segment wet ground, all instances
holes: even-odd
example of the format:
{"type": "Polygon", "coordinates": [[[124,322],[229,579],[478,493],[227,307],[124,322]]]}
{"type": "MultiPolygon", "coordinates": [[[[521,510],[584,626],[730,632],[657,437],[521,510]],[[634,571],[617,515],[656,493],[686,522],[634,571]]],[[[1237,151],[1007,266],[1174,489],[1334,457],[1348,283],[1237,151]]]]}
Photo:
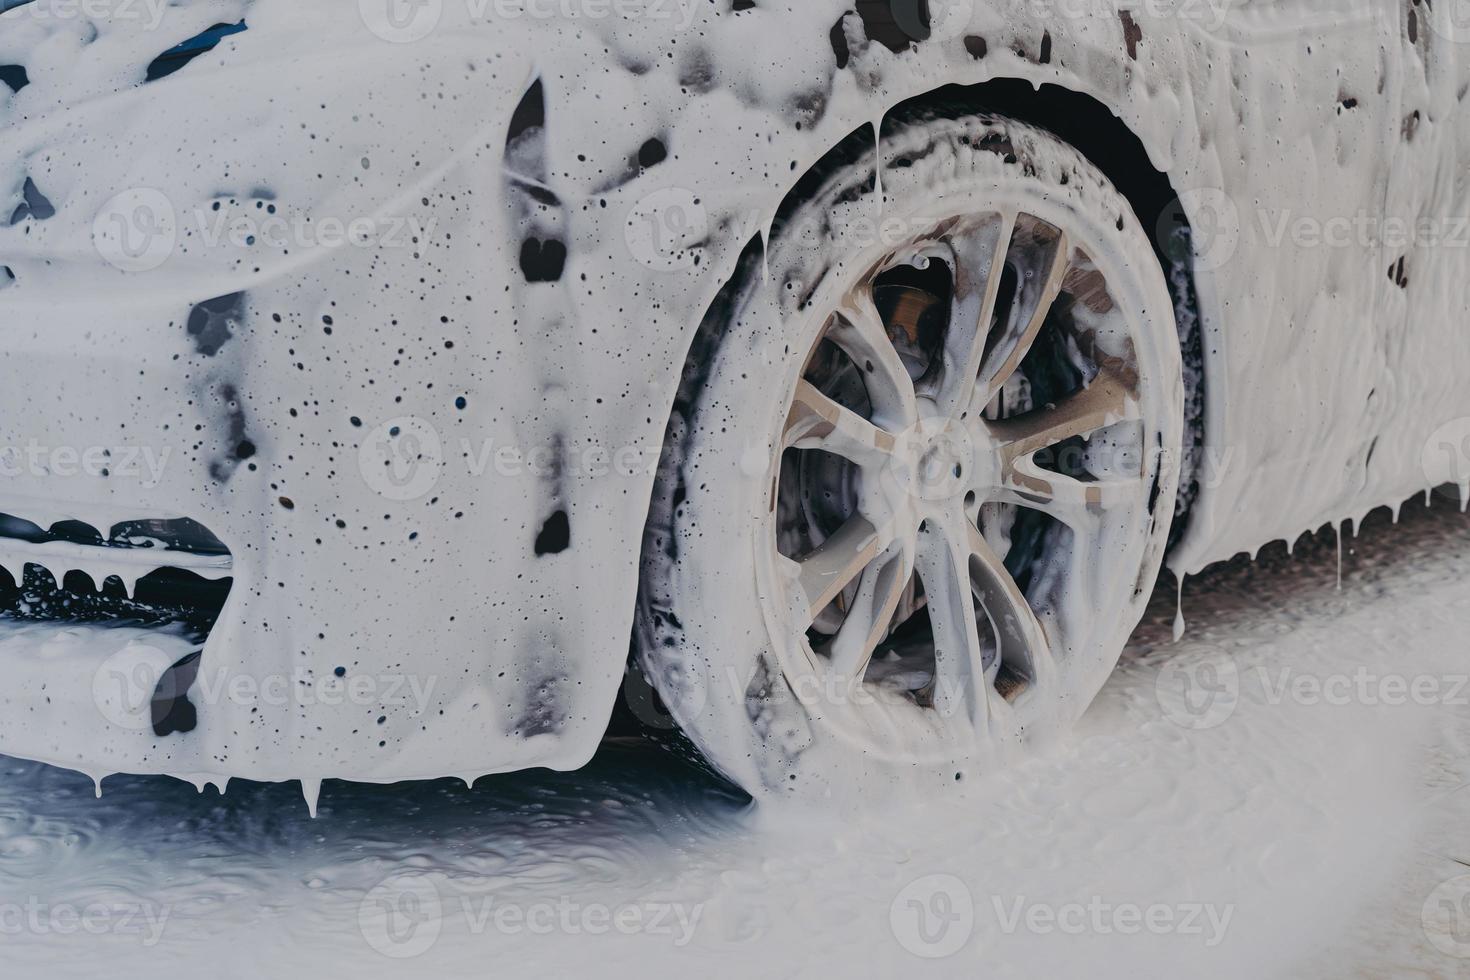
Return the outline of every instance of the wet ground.
{"type": "Polygon", "coordinates": [[[645,977],[730,976],[1150,976],[1470,976],[1470,519],[1445,497],[1406,506],[1397,527],[1382,510],[1344,544],[1339,591],[1337,541],[1329,528],[1288,554],[1281,544],[1188,581],[1186,638],[1172,644],[1173,586],[1164,585],[1114,676],[1072,741],[972,788],[972,799],[953,805],[897,800],[820,820],[753,812],[738,794],[637,740],[612,740],[585,771],[379,787],[326,783],[317,820],[309,820],[297,786],[232,783],[226,796],[162,778],[109,777],[102,800],[82,775],[0,758],[0,974],[10,977],[278,976],[477,975],[645,977]]]}

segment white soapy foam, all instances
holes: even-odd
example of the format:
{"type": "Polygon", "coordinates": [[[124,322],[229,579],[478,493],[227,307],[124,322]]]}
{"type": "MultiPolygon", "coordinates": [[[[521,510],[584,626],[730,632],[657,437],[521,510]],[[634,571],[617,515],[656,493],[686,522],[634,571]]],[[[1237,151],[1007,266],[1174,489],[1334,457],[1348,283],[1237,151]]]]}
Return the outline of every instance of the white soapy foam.
{"type": "MultiPolygon", "coordinates": [[[[1050,5],[974,3],[932,40],[899,54],[867,39],[847,0],[663,5],[674,17],[475,17],[481,5],[429,4],[439,19],[414,41],[346,7],[277,0],[197,0],[160,9],[161,18],[100,16],[86,6],[44,0],[0,14],[0,65],[24,65],[30,83],[14,93],[0,85],[0,214],[18,213],[32,185],[56,212],[0,228],[0,261],[15,278],[0,294],[0,445],[168,450],[159,479],[23,470],[0,483],[0,511],[39,521],[101,514],[198,519],[231,548],[235,585],[204,660],[227,675],[415,675],[437,681],[428,703],[221,709],[190,736],[155,745],[114,733],[57,743],[58,754],[125,771],[285,780],[315,773],[376,780],[580,766],[594,751],[622,674],[623,654],[605,638],[628,635],[653,467],[616,477],[579,464],[570,446],[658,446],[689,337],[747,241],[765,233],[784,194],[834,144],[910,96],[999,77],[1056,84],[1093,96],[1127,123],[1179,193],[1195,230],[1207,393],[1205,471],[1187,535],[1170,560],[1179,574],[1463,476],[1450,454],[1426,470],[1421,451],[1438,426],[1470,414],[1470,346],[1463,343],[1465,249],[1369,242],[1329,248],[1274,233],[1282,218],[1450,216],[1466,209],[1464,95],[1470,65],[1441,10],[1370,4],[1366,16],[1342,17],[1318,3],[1231,5],[1204,21],[1149,7],[1057,17],[1050,5]],[[630,245],[628,219],[649,196],[673,191],[698,204],[673,227],[679,248],[649,257],[630,245]],[[435,432],[438,450],[387,452],[429,488],[406,499],[386,490],[370,433],[392,430],[411,419],[435,432]],[[212,25],[248,25],[173,75],[144,83],[150,60],[212,25]],[[467,467],[487,446],[550,451],[564,463],[533,474],[467,467]],[[513,156],[531,184],[506,171],[511,114],[538,82],[546,121],[513,156]],[[137,256],[118,251],[113,227],[137,220],[142,202],[150,236],[137,256]],[[234,240],[220,220],[258,229],[265,214],[287,221],[287,236],[234,240]],[[370,248],[325,236],[326,219],[368,221],[370,248]],[[537,540],[561,525],[566,547],[537,556],[537,540]],[[848,64],[838,68],[833,36],[846,41],[848,64]]],[[[72,690],[0,715],[0,748],[20,753],[36,729],[58,730],[82,694],[72,690]]]]}
{"type": "Polygon", "coordinates": [[[219,580],[232,576],[230,557],[175,551],[166,553],[158,548],[92,547],[64,541],[33,543],[15,539],[0,538],[0,567],[21,570],[28,564],[47,570],[59,585],[68,571],[79,570],[88,575],[99,590],[108,578],[115,577],[121,581],[128,596],[133,596],[138,579],[159,568],[166,567],[186,570],[206,580],[219,580]]]}

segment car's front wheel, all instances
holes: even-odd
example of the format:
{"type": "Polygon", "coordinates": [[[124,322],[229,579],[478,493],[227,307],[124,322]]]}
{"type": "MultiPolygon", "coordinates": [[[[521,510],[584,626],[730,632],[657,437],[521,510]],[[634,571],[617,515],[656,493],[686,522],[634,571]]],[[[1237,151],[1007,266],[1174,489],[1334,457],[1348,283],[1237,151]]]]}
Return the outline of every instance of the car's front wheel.
{"type": "Polygon", "coordinates": [[[1066,730],[1099,690],[1142,612],[1161,560],[1174,503],[1182,428],[1182,386],[1172,304],[1155,253],[1125,200],[1095,167],[1052,135],[1009,119],[974,116],[914,120],[882,140],[880,175],[871,155],[835,168],[773,236],[764,262],[749,262],[707,324],[684,380],[644,547],[637,647],[642,669],[681,727],[713,765],[755,794],[820,797],[892,786],[949,785],[1000,763],[1018,748],[1066,730]]]}

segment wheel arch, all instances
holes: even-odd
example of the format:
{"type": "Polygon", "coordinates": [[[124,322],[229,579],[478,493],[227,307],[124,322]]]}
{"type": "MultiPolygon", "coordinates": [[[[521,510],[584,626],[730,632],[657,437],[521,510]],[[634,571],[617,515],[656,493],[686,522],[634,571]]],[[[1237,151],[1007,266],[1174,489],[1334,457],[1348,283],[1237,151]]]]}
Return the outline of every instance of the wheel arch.
{"type": "MultiPolygon", "coordinates": [[[[874,151],[874,135],[921,115],[967,115],[979,111],[996,113],[1052,131],[1099,168],[1129,203],[1153,244],[1174,298],[1186,387],[1185,443],[1176,508],[1168,543],[1172,550],[1188,526],[1190,508],[1199,495],[1199,471],[1205,443],[1206,366],[1198,295],[1195,289],[1188,219],[1170,175],[1156,167],[1141,137],[1105,103],[1084,92],[1061,85],[1006,76],[975,83],[951,83],[933,87],[894,103],[884,112],[877,131],[870,122],[853,129],[791,183],[776,208],[768,234],[779,235],[787,217],[816,192],[832,170],[874,151]]],[[[734,299],[744,278],[763,265],[767,242],[758,234],[744,244],[691,335],[664,438],[660,472],[681,482],[682,440],[679,419],[699,399],[706,366],[722,341],[724,322],[716,311],[734,299]]],[[[625,685],[619,696],[612,730],[649,730],[649,712],[668,722],[660,705],[630,699],[625,685]]],[[[656,485],[644,525],[669,518],[678,505],[679,489],[662,501],[656,485]]],[[[699,758],[681,734],[658,724],[656,734],[685,758],[699,758]]],[[[637,621],[627,661],[629,671],[642,683],[635,654],[639,641],[637,621]]],[[[670,535],[665,547],[678,547],[670,535]]]]}
{"type": "MultiPolygon", "coordinates": [[[[1154,164],[1142,139],[1107,104],[1084,92],[1053,83],[1037,83],[1018,77],[997,77],[978,83],[941,85],[896,102],[884,112],[878,133],[922,115],[959,116],[981,111],[999,114],[1049,130],[1097,166],[1131,205],[1142,227],[1148,232],[1174,298],[1186,384],[1185,457],[1181,462],[1179,500],[1170,537],[1171,549],[1183,534],[1191,505],[1199,494],[1198,469],[1205,441],[1206,365],[1198,294],[1195,289],[1188,218],[1169,175],[1154,164]]],[[[670,418],[698,394],[701,365],[717,347],[720,318],[710,314],[728,301],[743,276],[762,262],[766,242],[759,234],[745,244],[691,336],[670,418]]],[[[874,128],[870,123],[856,127],[796,178],[779,203],[769,230],[772,236],[779,235],[789,216],[818,189],[832,170],[874,151],[874,128]]],[[[671,430],[665,440],[666,453],[674,434],[671,430]]]]}

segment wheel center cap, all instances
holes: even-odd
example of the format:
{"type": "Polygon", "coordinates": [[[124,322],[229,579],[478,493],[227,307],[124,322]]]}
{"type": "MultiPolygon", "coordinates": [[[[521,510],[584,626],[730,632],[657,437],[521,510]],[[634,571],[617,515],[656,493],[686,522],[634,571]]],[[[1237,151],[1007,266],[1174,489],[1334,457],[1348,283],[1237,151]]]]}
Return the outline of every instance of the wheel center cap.
{"type": "Polygon", "coordinates": [[[944,501],[959,496],[976,483],[978,454],[973,436],[966,425],[955,418],[935,417],[922,420],[897,438],[897,451],[893,458],[894,476],[901,492],[918,500],[931,502],[944,501]]]}
{"type": "Polygon", "coordinates": [[[919,476],[928,484],[940,484],[951,476],[963,478],[964,461],[960,449],[949,440],[941,439],[933,441],[924,449],[919,464],[919,476]]]}

